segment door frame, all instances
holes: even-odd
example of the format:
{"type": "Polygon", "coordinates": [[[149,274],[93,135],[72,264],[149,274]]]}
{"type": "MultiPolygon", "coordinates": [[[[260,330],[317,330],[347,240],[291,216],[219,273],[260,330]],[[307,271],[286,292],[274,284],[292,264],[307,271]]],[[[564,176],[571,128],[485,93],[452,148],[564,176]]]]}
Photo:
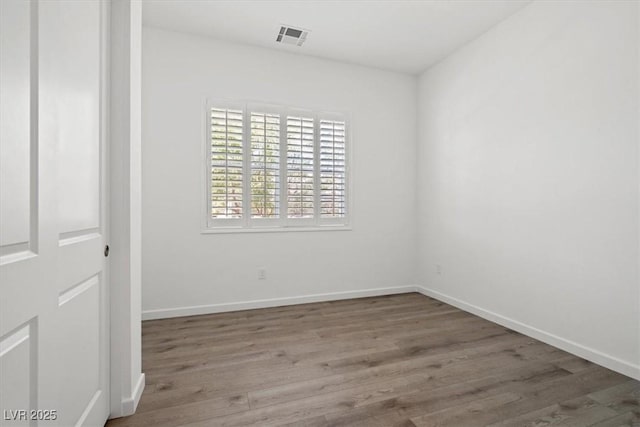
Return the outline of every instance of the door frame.
{"type": "Polygon", "coordinates": [[[141,176],[141,61],[142,5],[140,0],[102,0],[109,11],[104,15],[108,22],[107,49],[108,76],[107,81],[107,119],[109,170],[108,188],[109,192],[109,245],[111,250],[109,260],[110,316],[110,404],[110,419],[134,414],[145,384],[145,377],[142,372],[141,359],[141,198],[140,190],[141,176]]]}

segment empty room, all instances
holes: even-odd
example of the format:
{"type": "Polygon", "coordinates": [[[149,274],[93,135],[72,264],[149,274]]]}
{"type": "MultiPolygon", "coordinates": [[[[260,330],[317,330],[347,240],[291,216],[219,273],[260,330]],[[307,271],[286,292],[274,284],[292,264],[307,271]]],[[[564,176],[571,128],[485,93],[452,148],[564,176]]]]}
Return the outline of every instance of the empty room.
{"type": "Polygon", "coordinates": [[[0,426],[310,426],[415,427],[538,426],[640,427],[640,0],[0,0],[0,426]]]}

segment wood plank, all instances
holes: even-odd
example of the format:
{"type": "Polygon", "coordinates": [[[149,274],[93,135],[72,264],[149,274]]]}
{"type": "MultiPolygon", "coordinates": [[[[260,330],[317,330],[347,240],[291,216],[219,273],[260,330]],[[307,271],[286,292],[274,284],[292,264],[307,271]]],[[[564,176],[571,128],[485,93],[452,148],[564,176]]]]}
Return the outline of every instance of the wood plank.
{"type": "MultiPolygon", "coordinates": [[[[509,390],[520,397],[515,400],[504,403],[489,410],[479,410],[472,413],[466,412],[462,406],[450,409],[448,413],[443,413],[438,416],[437,420],[445,419],[451,422],[469,423],[471,420],[479,425],[488,425],[515,417],[548,406],[554,402],[560,402],[584,395],[585,391],[595,387],[602,388],[618,383],[621,379],[602,368],[596,367],[591,370],[531,386],[524,387],[518,384],[509,390]]],[[[432,414],[428,414],[418,418],[411,418],[417,425],[425,425],[424,422],[430,423],[428,419],[432,414]]]]}
{"type": "Polygon", "coordinates": [[[616,416],[618,413],[604,406],[585,396],[555,404],[512,418],[491,425],[491,427],[518,427],[544,425],[545,426],[557,426],[557,425],[578,427],[585,426],[616,416]]]}
{"type": "Polygon", "coordinates": [[[594,392],[589,394],[588,397],[603,405],[613,409],[619,413],[628,412],[633,412],[640,413],[640,382],[632,380],[606,389],[594,392]]]}
{"type": "Polygon", "coordinates": [[[384,400],[366,400],[352,410],[334,413],[326,415],[330,425],[343,426],[358,422],[364,422],[373,418],[387,426],[404,424],[409,419],[460,405],[465,405],[483,398],[510,391],[518,384],[530,387],[550,381],[558,377],[558,368],[538,365],[537,367],[520,368],[503,370],[499,373],[468,381],[462,377],[452,385],[417,388],[384,400]]]}
{"type": "Polygon", "coordinates": [[[443,424],[460,426],[497,425],[633,425],[638,422],[640,383],[550,346],[417,293],[395,295],[159,320],[143,322],[143,367],[147,377],[147,384],[136,415],[108,422],[108,426],[245,426],[254,425],[400,427],[443,424]]]}
{"type": "Polygon", "coordinates": [[[606,420],[594,423],[589,426],[591,427],[636,427],[640,426],[640,412],[626,412],[628,413],[621,414],[606,420]]]}
{"type": "MultiPolygon", "coordinates": [[[[266,406],[287,401],[293,399],[345,389],[358,385],[373,382],[392,377],[403,376],[418,376],[424,378],[426,388],[433,388],[437,385],[445,385],[452,384],[462,379],[466,381],[503,371],[505,364],[511,362],[509,355],[503,352],[505,346],[512,347],[515,343],[507,342],[486,346],[484,353],[477,350],[462,350],[448,354],[444,357],[440,355],[412,358],[408,360],[391,364],[385,364],[371,368],[355,370],[344,374],[337,374],[251,392],[249,394],[252,407],[266,406]]],[[[569,373],[549,364],[540,365],[520,362],[524,366],[555,371],[557,375],[564,375],[569,373]]],[[[414,385],[414,390],[422,389],[414,385]]]]}
{"type": "Polygon", "coordinates": [[[175,426],[200,420],[208,420],[221,415],[240,412],[249,410],[249,407],[246,395],[238,395],[227,398],[222,398],[207,400],[201,400],[194,402],[185,402],[179,405],[175,405],[144,411],[129,417],[120,418],[109,423],[109,425],[120,427],[143,426],[175,426]]]}
{"type": "Polygon", "coordinates": [[[512,392],[506,392],[479,399],[467,404],[439,411],[420,417],[411,418],[411,421],[418,427],[449,426],[467,426],[474,425],[477,419],[478,414],[496,411],[497,409],[506,405],[506,404],[520,400],[521,396],[512,392]]]}

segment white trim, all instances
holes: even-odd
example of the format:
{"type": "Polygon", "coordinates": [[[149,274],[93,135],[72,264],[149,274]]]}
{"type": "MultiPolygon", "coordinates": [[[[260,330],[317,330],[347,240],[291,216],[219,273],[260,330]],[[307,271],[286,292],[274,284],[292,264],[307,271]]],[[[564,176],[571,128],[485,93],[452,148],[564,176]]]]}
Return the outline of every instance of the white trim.
{"type": "MultiPolygon", "coordinates": [[[[246,100],[237,100],[206,98],[204,103],[205,107],[202,144],[204,165],[201,190],[205,196],[202,209],[201,234],[232,233],[259,228],[266,224],[271,228],[279,227],[283,231],[298,231],[287,228],[303,228],[307,231],[314,227],[321,231],[326,230],[323,226],[330,225],[347,229],[350,224],[352,187],[351,180],[351,115],[346,112],[332,112],[246,100]],[[210,113],[212,108],[241,110],[243,118],[243,135],[242,139],[243,155],[243,206],[241,218],[211,218],[211,145],[210,138],[211,117],[210,113]],[[276,114],[280,116],[280,196],[279,217],[266,219],[251,218],[251,189],[250,185],[251,173],[251,116],[252,112],[268,114],[276,114]],[[312,218],[288,218],[288,151],[287,128],[288,120],[291,116],[312,119],[314,124],[313,132],[314,162],[314,213],[312,218]],[[345,127],[345,212],[344,217],[328,218],[321,218],[320,197],[320,136],[319,125],[321,120],[343,120],[345,127]]],[[[272,232],[277,230],[267,230],[272,232]]]]}
{"type": "Polygon", "coordinates": [[[110,374],[109,419],[126,415],[125,406],[133,407],[134,399],[128,404],[129,396],[136,396],[133,382],[140,374],[141,359],[139,330],[141,310],[139,303],[141,290],[140,276],[131,273],[140,270],[139,262],[140,256],[139,247],[135,243],[140,237],[140,217],[138,196],[141,166],[138,155],[141,149],[140,120],[141,11],[141,1],[113,0],[104,3],[109,5],[109,47],[108,68],[109,76],[108,109],[107,113],[109,126],[108,130],[109,180],[106,184],[109,190],[109,225],[111,253],[109,257],[109,286],[103,286],[110,298],[110,310],[108,314],[110,329],[110,374]]]}
{"type": "Polygon", "coordinates": [[[329,225],[307,226],[282,226],[279,225],[275,226],[256,226],[252,228],[232,227],[214,227],[202,229],[200,234],[222,234],[245,233],[265,233],[298,232],[348,231],[352,231],[352,227],[341,225],[329,225]]]}
{"type": "Polygon", "coordinates": [[[172,308],[145,310],[142,314],[142,319],[147,320],[178,317],[235,311],[264,308],[319,302],[387,295],[416,292],[416,287],[411,285],[398,287],[379,288],[319,294],[248,301],[172,308]]]}
{"type": "Polygon", "coordinates": [[[123,399],[121,404],[122,408],[122,416],[126,416],[133,415],[136,410],[145,387],[146,382],[145,379],[145,374],[141,373],[132,392],[131,396],[123,399]]]}
{"type": "Polygon", "coordinates": [[[426,296],[434,298],[468,312],[538,340],[605,367],[638,380],[640,380],[640,365],[636,365],[567,339],[558,336],[504,316],[434,290],[415,285],[415,291],[420,293],[426,296]]]}

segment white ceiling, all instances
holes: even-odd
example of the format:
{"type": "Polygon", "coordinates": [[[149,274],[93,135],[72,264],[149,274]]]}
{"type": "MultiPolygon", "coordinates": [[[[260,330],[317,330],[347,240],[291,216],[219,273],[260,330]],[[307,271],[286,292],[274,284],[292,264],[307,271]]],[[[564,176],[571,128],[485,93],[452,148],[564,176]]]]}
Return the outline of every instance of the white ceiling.
{"type": "Polygon", "coordinates": [[[206,0],[143,0],[143,21],[145,25],[210,36],[215,38],[380,68],[410,73],[419,73],[526,5],[531,0],[466,0],[410,1],[402,0],[390,1],[300,0],[296,1],[252,0],[246,1],[206,0]],[[303,47],[278,44],[275,40],[281,24],[304,28],[311,31],[303,47]]]}

